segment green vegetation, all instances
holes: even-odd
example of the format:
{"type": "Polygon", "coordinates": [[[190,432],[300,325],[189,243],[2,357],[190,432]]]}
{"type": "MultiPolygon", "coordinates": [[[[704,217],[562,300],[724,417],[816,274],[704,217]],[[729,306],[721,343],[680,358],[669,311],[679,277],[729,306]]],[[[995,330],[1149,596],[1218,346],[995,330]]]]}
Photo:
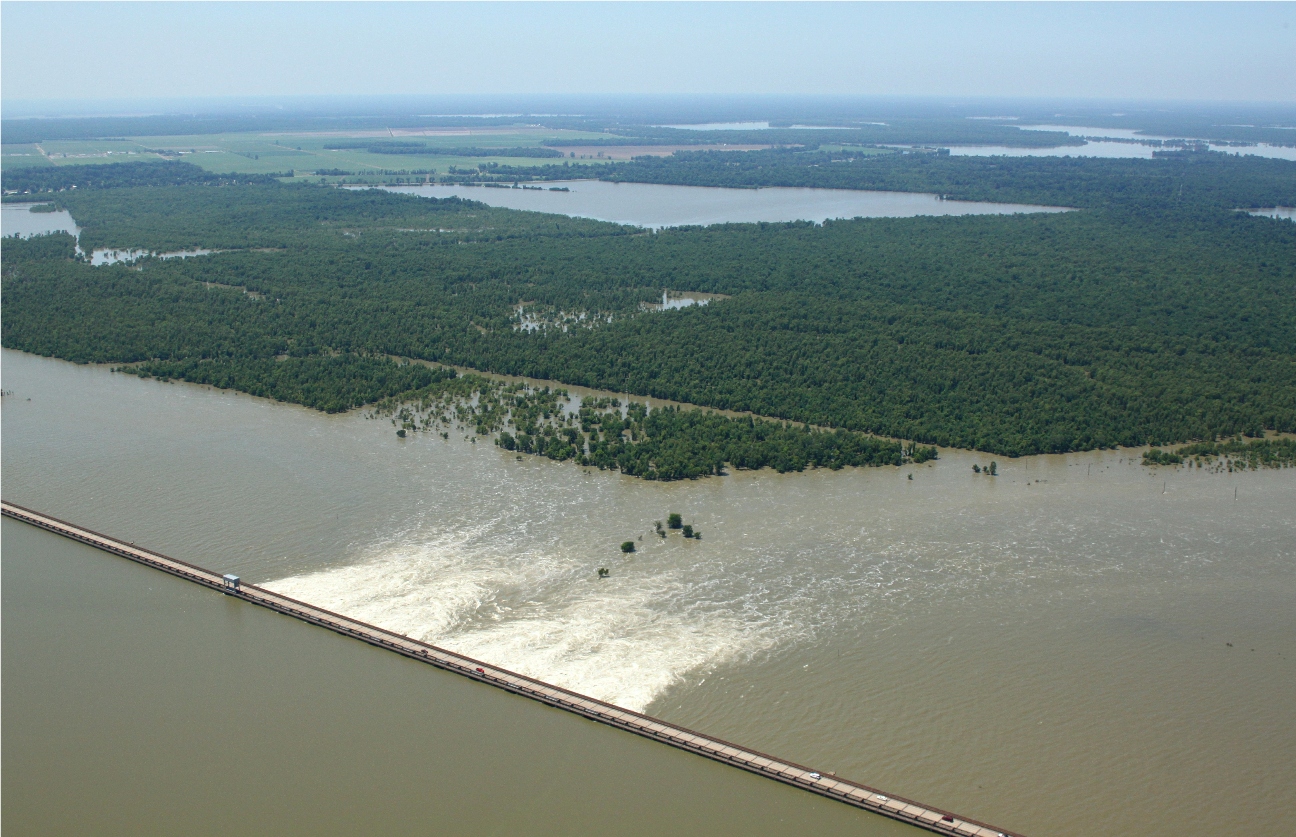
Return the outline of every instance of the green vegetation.
{"type": "Polygon", "coordinates": [[[528,147],[461,147],[441,147],[421,142],[387,141],[362,140],[360,141],[332,142],[324,145],[325,150],[337,150],[362,149],[372,154],[407,155],[430,155],[468,157],[550,158],[560,158],[564,156],[561,152],[550,148],[536,146],[528,147]]]}
{"type": "Polygon", "coordinates": [[[635,552],[635,544],[633,540],[623,542],[620,547],[622,553],[628,554],[635,552]]]}
{"type": "MultiPolygon", "coordinates": [[[[664,481],[723,475],[726,465],[741,469],[774,468],[780,472],[801,471],[807,468],[902,464],[906,454],[899,443],[847,431],[823,431],[750,417],[733,418],[697,410],[662,407],[652,409],[640,402],[622,404],[618,399],[601,398],[585,399],[575,410],[565,389],[533,388],[521,383],[505,383],[478,375],[454,376],[451,370],[435,370],[436,382],[375,404],[373,417],[389,417],[393,424],[412,432],[422,430],[446,435],[449,428],[485,436],[497,433],[495,444],[507,451],[537,455],[647,479],[664,481]]],[[[678,514],[669,518],[670,528],[681,528],[678,514]]],[[[156,362],[140,368],[157,369],[156,362]]]]}
{"type": "Polygon", "coordinates": [[[1199,442],[1183,446],[1172,452],[1153,448],[1143,454],[1143,465],[1179,465],[1187,462],[1190,466],[1204,467],[1228,471],[1267,468],[1279,468],[1296,466],[1296,438],[1262,438],[1245,440],[1239,437],[1231,439],[1199,442]]]}
{"type": "Polygon", "coordinates": [[[341,412],[405,392],[429,386],[435,381],[455,376],[453,370],[433,370],[425,366],[397,362],[384,358],[347,353],[338,355],[313,355],[293,357],[162,360],[156,360],[116,369],[145,378],[173,379],[237,390],[284,402],[300,403],[330,413],[341,412]]]}
{"type": "Polygon", "coordinates": [[[679,530],[682,526],[682,516],[677,513],[670,513],[668,516],[668,528],[679,530]]]}
{"type": "Polygon", "coordinates": [[[135,187],[192,185],[226,185],[256,183],[273,183],[273,178],[261,175],[218,175],[182,162],[129,162],[102,165],[35,168],[24,168],[3,171],[3,189],[7,197],[12,193],[23,195],[79,189],[109,189],[135,187]]]}
{"type": "MultiPolygon", "coordinates": [[[[697,411],[583,403],[575,414],[529,393],[498,394],[495,414],[466,416],[479,435],[498,432],[501,446],[657,479],[687,478],[747,467],[802,468],[926,461],[935,443],[1011,455],[1218,438],[1257,429],[1296,432],[1296,225],[1234,212],[1234,206],[1296,203],[1296,164],[1208,154],[1161,160],[1035,160],[989,167],[982,159],[887,154],[842,170],[879,172],[915,189],[952,177],[969,196],[1050,197],[1087,209],[1063,214],[892,219],[682,228],[654,233],[601,222],[497,209],[468,201],[274,183],[215,183],[81,188],[47,193],[82,226],[81,246],[164,251],[199,247],[228,251],[203,257],[91,268],[66,234],[3,242],[4,346],[85,362],[137,363],[144,374],[206,382],[334,410],[376,400],[433,397],[429,387],[483,389],[472,381],[424,379],[428,367],[389,360],[407,358],[540,378],[776,418],[768,421],[697,411]],[[729,295],[706,306],[648,314],[641,303],[659,300],[664,289],[729,295]]],[[[158,184],[180,163],[134,175],[158,184]]],[[[66,166],[55,170],[70,183],[91,174],[66,166]]]]}
{"type": "Polygon", "coordinates": [[[1162,450],[1158,448],[1152,448],[1144,453],[1142,458],[1143,464],[1152,466],[1159,465],[1176,465],[1183,463],[1183,458],[1179,455],[1175,453],[1162,450]]]}
{"type": "MultiPolygon", "coordinates": [[[[495,130],[487,134],[473,133],[473,146],[464,146],[464,134],[420,135],[411,140],[375,136],[376,131],[360,129],[349,139],[337,129],[357,128],[342,119],[331,125],[315,124],[318,134],[307,131],[290,136],[270,129],[270,121],[262,122],[263,132],[245,133],[182,131],[172,134],[152,134],[66,131],[80,120],[5,120],[4,171],[36,167],[97,166],[144,161],[185,161],[213,173],[259,174],[315,180],[315,172],[347,172],[328,176],[354,182],[419,182],[457,168],[476,171],[479,164],[533,164],[537,158],[559,158],[561,152],[541,145],[544,140],[579,143],[605,134],[496,121],[469,120],[473,127],[494,126],[495,130]],[[16,142],[40,134],[47,135],[39,142],[16,142]]],[[[193,123],[194,128],[219,128],[219,122],[193,123]]],[[[147,128],[150,120],[138,120],[136,127],[147,128]]],[[[100,127],[107,127],[112,120],[99,120],[100,127]]],[[[176,127],[184,121],[171,120],[176,127]]]]}

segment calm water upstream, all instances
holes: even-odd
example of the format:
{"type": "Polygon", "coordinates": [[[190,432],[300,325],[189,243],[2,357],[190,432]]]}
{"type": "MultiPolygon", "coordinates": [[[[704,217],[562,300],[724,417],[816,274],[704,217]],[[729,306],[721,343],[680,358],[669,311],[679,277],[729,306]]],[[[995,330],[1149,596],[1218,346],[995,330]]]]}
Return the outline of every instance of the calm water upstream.
{"type": "MultiPolygon", "coordinates": [[[[165,384],[4,351],[4,497],[588,693],[1034,835],[1209,834],[1284,817],[1296,799],[1296,607],[1296,472],[1150,472],[1129,451],[999,461],[1000,477],[972,474],[992,457],[951,451],[925,466],[780,475],[764,471],[683,483],[653,483],[512,454],[456,436],[396,439],[390,424],[357,414],[335,416],[185,384],[165,384]],[[654,539],[652,525],[674,510],[704,533],[701,542],[654,539]],[[625,558],[616,545],[643,536],[640,552],[625,558]]],[[[356,666],[381,652],[359,648],[297,667],[337,678],[342,695],[369,676],[356,666]]],[[[265,698],[271,715],[301,700],[287,690],[265,698]]],[[[69,749],[77,728],[50,724],[45,733],[69,749]]],[[[406,700],[399,683],[375,688],[383,699],[406,700]]]]}
{"type": "Polygon", "coordinates": [[[986,202],[944,201],[934,194],[850,190],[772,187],[758,190],[593,181],[570,181],[545,185],[544,190],[449,186],[393,186],[388,189],[434,197],[458,196],[501,207],[569,215],[653,228],[724,223],[811,221],[818,223],[827,219],[865,217],[899,217],[983,214],[1003,214],[1067,211],[1063,208],[986,202]],[[570,188],[568,192],[549,192],[550,185],[570,188]]]}

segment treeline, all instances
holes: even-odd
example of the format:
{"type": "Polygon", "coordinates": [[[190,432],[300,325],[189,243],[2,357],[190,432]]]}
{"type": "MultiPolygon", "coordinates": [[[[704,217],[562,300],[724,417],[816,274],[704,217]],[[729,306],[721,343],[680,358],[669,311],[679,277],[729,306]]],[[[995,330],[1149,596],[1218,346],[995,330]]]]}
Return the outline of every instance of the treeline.
{"type": "Polygon", "coordinates": [[[116,189],[120,188],[195,185],[271,184],[277,181],[270,175],[230,173],[217,174],[188,163],[177,161],[131,162],[96,165],[76,165],[41,167],[6,168],[0,176],[5,195],[11,192],[25,195],[48,192],[60,192],[73,189],[116,189]]]}
{"type": "Polygon", "coordinates": [[[615,398],[586,398],[573,411],[570,396],[564,389],[535,388],[519,383],[507,384],[475,375],[444,379],[403,396],[386,400],[374,408],[373,416],[389,417],[400,433],[470,430],[481,436],[498,433],[495,442],[502,449],[621,472],[629,476],[666,481],[725,475],[725,468],[750,469],[773,468],[783,473],[814,468],[896,465],[909,461],[920,463],[937,458],[937,450],[841,430],[827,431],[750,417],[730,417],[700,410],[650,406],[636,401],[623,405],[615,398]]]}
{"type": "Polygon", "coordinates": [[[1225,211],[1144,212],[1121,208],[1048,215],[854,220],[849,222],[729,225],[645,233],[634,228],[385,193],[274,185],[68,192],[56,195],[93,239],[113,247],[242,246],[249,249],[198,258],[94,268],[75,259],[70,236],[3,242],[4,346],[81,361],[197,363],[174,374],[212,377],[211,369],[288,356],[400,356],[543,378],[880,435],[1012,455],[1227,436],[1256,428],[1296,431],[1296,225],[1225,211]],[[714,292],[734,297],[700,308],[644,314],[639,303],[660,298],[663,289],[714,292]],[[519,310],[538,312],[565,326],[523,331],[519,310]]]}
{"type": "MultiPolygon", "coordinates": [[[[516,438],[506,432],[496,442],[505,449],[536,453],[560,460],[571,458],[580,463],[653,480],[693,479],[702,476],[723,474],[726,464],[739,469],[773,468],[781,473],[822,467],[836,470],[846,466],[901,465],[905,454],[899,442],[843,431],[828,432],[752,418],[731,418],[714,413],[668,407],[649,410],[644,404],[631,403],[625,413],[581,407],[578,428],[547,425],[521,427],[516,438]]],[[[919,457],[934,458],[934,451],[922,450],[919,457]]]]}
{"type": "Polygon", "coordinates": [[[431,145],[419,142],[362,140],[358,141],[331,142],[324,145],[324,149],[335,150],[357,149],[376,154],[473,157],[546,158],[562,158],[564,153],[551,148],[535,146],[511,147],[450,147],[431,145]]]}
{"type": "Polygon", "coordinates": [[[436,199],[375,189],[338,189],[324,186],[270,182],[237,189],[214,189],[201,186],[174,189],[90,190],[58,193],[53,199],[58,206],[73,213],[81,229],[84,248],[136,248],[162,252],[203,247],[209,249],[281,248],[293,246],[319,246],[338,239],[368,243],[371,231],[409,236],[430,233],[452,240],[500,240],[517,236],[611,235],[637,232],[634,228],[566,216],[514,212],[455,197],[436,199]]]}
{"type": "Polygon", "coordinates": [[[255,358],[244,357],[211,359],[157,360],[130,366],[117,367],[117,371],[165,381],[172,379],[236,390],[283,402],[297,403],[330,413],[338,413],[455,377],[454,370],[430,368],[422,365],[398,362],[385,358],[348,353],[340,355],[315,355],[303,357],[255,358]]]}

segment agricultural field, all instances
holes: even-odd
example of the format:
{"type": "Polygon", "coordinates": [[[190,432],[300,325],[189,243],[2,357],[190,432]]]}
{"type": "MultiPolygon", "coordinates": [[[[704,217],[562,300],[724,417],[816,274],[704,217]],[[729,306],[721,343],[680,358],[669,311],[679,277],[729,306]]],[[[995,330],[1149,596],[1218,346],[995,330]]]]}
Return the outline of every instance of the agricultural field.
{"type": "MultiPolygon", "coordinates": [[[[4,168],[94,164],[180,159],[215,173],[279,174],[305,180],[340,180],[348,176],[383,181],[401,173],[444,174],[453,169],[476,169],[483,164],[534,165],[536,158],[517,154],[519,149],[542,149],[545,141],[570,141],[573,147],[609,136],[600,133],[522,126],[512,127],[358,130],[334,132],[295,132],[239,133],[60,140],[2,146],[4,168]],[[371,149],[394,145],[400,153],[376,153],[371,149]],[[320,170],[349,173],[321,178],[313,173],[320,170]],[[482,154],[498,147],[499,155],[482,154]]],[[[575,156],[590,164],[611,162],[611,157],[583,150],[575,156]]]]}

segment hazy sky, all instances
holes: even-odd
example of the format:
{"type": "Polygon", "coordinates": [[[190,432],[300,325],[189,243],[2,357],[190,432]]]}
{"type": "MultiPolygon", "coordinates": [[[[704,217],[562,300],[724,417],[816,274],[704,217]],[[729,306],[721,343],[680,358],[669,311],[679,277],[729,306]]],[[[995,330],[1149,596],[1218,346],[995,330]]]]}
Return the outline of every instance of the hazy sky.
{"type": "Polygon", "coordinates": [[[1296,3],[713,3],[126,3],[5,2],[0,7],[0,92],[6,100],[269,95],[507,93],[820,94],[1146,98],[1296,101],[1296,3]]]}

